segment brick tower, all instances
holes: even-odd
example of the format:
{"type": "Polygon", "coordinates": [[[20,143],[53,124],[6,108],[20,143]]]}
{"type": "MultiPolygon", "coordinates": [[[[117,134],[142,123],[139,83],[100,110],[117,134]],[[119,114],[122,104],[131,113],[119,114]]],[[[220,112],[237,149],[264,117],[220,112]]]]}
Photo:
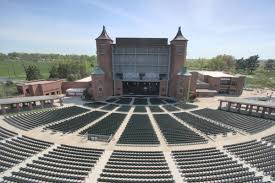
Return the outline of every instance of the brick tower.
{"type": "Polygon", "coordinates": [[[96,38],[97,58],[98,67],[104,72],[104,76],[103,91],[105,97],[108,96],[112,96],[113,94],[113,87],[112,68],[112,46],[113,41],[108,35],[106,31],[105,26],[103,26],[103,28],[102,32],[98,38],[96,38]]]}
{"type": "Polygon", "coordinates": [[[169,91],[169,96],[173,97],[177,97],[177,89],[178,73],[181,73],[182,69],[183,68],[186,61],[186,56],[187,44],[188,40],[183,36],[181,31],[181,27],[179,27],[178,31],[174,39],[170,42],[171,50],[171,59],[170,72],[169,91]]]}

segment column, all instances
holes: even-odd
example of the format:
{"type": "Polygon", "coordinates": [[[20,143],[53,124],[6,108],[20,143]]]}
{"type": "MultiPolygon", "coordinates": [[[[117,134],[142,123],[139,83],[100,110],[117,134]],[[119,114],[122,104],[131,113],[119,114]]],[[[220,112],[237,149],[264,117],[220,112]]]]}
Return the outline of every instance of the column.
{"type": "Polygon", "coordinates": [[[32,110],[34,108],[32,106],[32,102],[29,102],[29,109],[32,110]]]}
{"type": "Polygon", "coordinates": [[[258,114],[260,107],[261,106],[257,106],[257,109],[256,111],[258,114]]]}
{"type": "Polygon", "coordinates": [[[45,101],[43,100],[40,101],[41,108],[44,108],[44,105],[45,101]]]}
{"type": "Polygon", "coordinates": [[[250,103],[249,114],[252,114],[253,105],[251,104],[250,103]]]}
{"type": "Polygon", "coordinates": [[[237,106],[237,112],[240,113],[241,108],[242,104],[238,103],[237,106]]]}
{"type": "Polygon", "coordinates": [[[49,100],[51,101],[51,105],[53,108],[54,104],[54,100],[53,99],[49,100]]]}
{"type": "Polygon", "coordinates": [[[270,107],[269,107],[268,113],[270,116],[272,112],[272,108],[270,107]]]}
{"type": "Polygon", "coordinates": [[[246,104],[246,110],[245,108],[246,112],[248,110],[248,106],[250,105],[246,104]]]}
{"type": "Polygon", "coordinates": [[[59,99],[60,105],[61,106],[63,106],[63,98],[61,98],[59,99]]]}
{"type": "Polygon", "coordinates": [[[18,113],[20,110],[20,108],[19,103],[16,103],[16,109],[18,113]]]}
{"type": "Polygon", "coordinates": [[[264,117],[266,111],[266,107],[263,107],[263,108],[262,112],[261,117],[264,117]]]}
{"type": "Polygon", "coordinates": [[[231,105],[233,103],[229,102],[228,103],[228,109],[226,110],[230,111],[231,105]]]}
{"type": "Polygon", "coordinates": [[[6,114],[6,111],[4,103],[3,105],[2,103],[1,108],[2,114],[6,114]]]}
{"type": "Polygon", "coordinates": [[[220,101],[219,109],[222,109],[222,102],[224,101],[220,101]]]}

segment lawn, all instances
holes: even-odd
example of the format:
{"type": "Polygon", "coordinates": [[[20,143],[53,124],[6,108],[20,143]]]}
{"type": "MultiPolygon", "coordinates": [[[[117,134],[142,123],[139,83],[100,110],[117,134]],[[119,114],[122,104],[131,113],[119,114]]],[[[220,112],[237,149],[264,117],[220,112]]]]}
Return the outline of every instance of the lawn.
{"type": "Polygon", "coordinates": [[[22,62],[18,61],[13,61],[9,60],[7,61],[0,61],[0,77],[5,78],[15,79],[24,80],[26,79],[26,77],[23,64],[27,67],[29,65],[37,65],[39,68],[42,75],[44,79],[48,78],[49,74],[49,70],[54,63],[52,62],[40,62],[26,61],[22,62]]]}
{"type": "Polygon", "coordinates": [[[18,95],[16,85],[14,83],[9,85],[1,83],[0,84],[0,98],[5,98],[9,97],[16,96],[18,95]]]}

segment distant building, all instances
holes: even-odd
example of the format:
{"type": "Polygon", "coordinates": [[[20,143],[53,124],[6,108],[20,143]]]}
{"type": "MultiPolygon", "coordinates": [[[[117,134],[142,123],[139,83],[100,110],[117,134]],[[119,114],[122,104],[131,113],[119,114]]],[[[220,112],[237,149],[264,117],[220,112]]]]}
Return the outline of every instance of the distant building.
{"type": "Polygon", "coordinates": [[[243,89],[245,82],[245,77],[241,75],[235,75],[227,74],[223,72],[219,71],[193,71],[192,73],[194,80],[196,77],[196,92],[199,96],[203,97],[204,96],[212,96],[218,93],[221,94],[225,94],[238,95],[242,94],[243,89]]]}
{"type": "Polygon", "coordinates": [[[49,81],[45,80],[34,80],[36,81],[31,81],[16,85],[19,94],[25,96],[33,96],[52,95],[58,95],[62,93],[61,88],[62,82],[64,81],[60,80],[49,81]]]}

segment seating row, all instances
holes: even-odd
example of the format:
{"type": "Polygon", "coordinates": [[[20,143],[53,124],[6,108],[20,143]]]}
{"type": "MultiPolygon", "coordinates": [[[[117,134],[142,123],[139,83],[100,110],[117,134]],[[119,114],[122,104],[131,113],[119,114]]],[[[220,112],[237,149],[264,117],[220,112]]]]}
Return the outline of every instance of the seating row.
{"type": "Polygon", "coordinates": [[[72,133],[81,128],[91,123],[95,120],[103,116],[106,112],[97,111],[94,111],[90,112],[72,119],[66,120],[60,123],[51,125],[51,126],[44,128],[46,129],[50,129],[56,131],[60,131],[64,133],[72,133]]]}
{"type": "Polygon", "coordinates": [[[128,123],[118,142],[120,144],[159,144],[159,141],[155,133],[149,118],[147,114],[133,114],[128,122],[128,123]]]}
{"type": "Polygon", "coordinates": [[[57,109],[45,110],[37,112],[29,112],[12,116],[6,117],[5,120],[8,123],[20,129],[25,130],[29,130],[39,126],[48,124],[52,122],[62,120],[88,111],[88,109],[76,106],[72,106],[68,107],[60,108],[57,109]]]}
{"type": "Polygon", "coordinates": [[[181,144],[200,143],[205,143],[208,141],[207,140],[187,127],[182,124],[168,114],[155,114],[153,115],[158,125],[168,144],[181,144]]]}
{"type": "Polygon", "coordinates": [[[0,142],[0,147],[1,151],[0,156],[0,172],[6,171],[8,169],[20,163],[26,159],[44,150],[54,144],[46,142],[38,140],[37,140],[24,136],[22,137],[17,137],[10,140],[8,140],[4,143],[0,142]]]}
{"type": "Polygon", "coordinates": [[[189,124],[195,128],[199,130],[207,135],[214,135],[221,134],[225,134],[229,132],[231,132],[234,130],[229,129],[213,123],[201,118],[195,116],[189,113],[183,112],[179,113],[174,113],[175,117],[176,116],[185,122],[189,124]]]}
{"type": "Polygon", "coordinates": [[[84,182],[89,173],[104,151],[99,149],[81,148],[61,145],[48,153],[43,155],[43,157],[39,157],[38,160],[34,160],[33,162],[29,163],[24,167],[21,168],[17,171],[11,173],[13,175],[4,177],[4,182],[62,182],[77,183],[84,182]]]}
{"type": "Polygon", "coordinates": [[[191,111],[194,113],[202,116],[219,122],[247,132],[252,134],[257,133],[266,129],[269,128],[275,124],[274,121],[269,120],[241,114],[239,114],[231,112],[224,111],[211,109],[206,108],[204,109],[197,110],[195,111],[191,111]]]}
{"type": "Polygon", "coordinates": [[[272,145],[263,144],[263,142],[261,141],[252,140],[247,142],[236,144],[224,146],[225,149],[231,153],[237,156],[242,160],[243,160],[247,163],[251,164],[252,167],[256,167],[259,171],[263,171],[265,175],[269,175],[274,178],[275,178],[275,165],[274,160],[275,154],[275,150],[272,146],[272,145]]]}
{"type": "Polygon", "coordinates": [[[109,136],[115,134],[115,133],[123,121],[126,116],[126,114],[118,113],[113,113],[108,116],[104,118],[100,121],[94,125],[86,129],[79,133],[83,135],[86,134],[92,134],[101,135],[105,135],[109,136]]]}
{"type": "Polygon", "coordinates": [[[248,168],[245,168],[240,164],[236,161],[233,160],[225,154],[219,150],[214,148],[208,148],[206,149],[193,150],[177,151],[173,151],[172,155],[176,162],[177,166],[180,170],[184,181],[189,182],[201,182],[199,183],[206,182],[239,182],[246,183],[253,182],[262,182],[262,176],[256,176],[254,172],[250,172],[248,168]]]}
{"type": "Polygon", "coordinates": [[[13,137],[19,134],[16,134],[18,133],[13,132],[2,127],[0,127],[0,140],[2,140],[13,137]]]}
{"type": "Polygon", "coordinates": [[[134,151],[136,152],[126,151],[114,151],[109,159],[100,176],[97,182],[116,182],[120,183],[125,182],[136,182],[153,183],[157,182],[164,183],[173,183],[174,181],[170,171],[167,163],[162,152],[140,152],[134,151]]]}
{"type": "Polygon", "coordinates": [[[267,141],[273,144],[274,146],[275,142],[275,133],[273,134],[272,134],[262,138],[262,140],[267,141]]]}

